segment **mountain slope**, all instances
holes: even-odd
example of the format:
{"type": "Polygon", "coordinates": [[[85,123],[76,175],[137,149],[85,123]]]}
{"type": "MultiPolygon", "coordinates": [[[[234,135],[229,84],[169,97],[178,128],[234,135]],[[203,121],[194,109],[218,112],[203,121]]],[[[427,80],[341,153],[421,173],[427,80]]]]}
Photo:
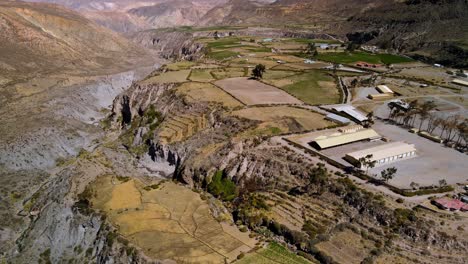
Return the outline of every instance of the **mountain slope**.
{"type": "Polygon", "coordinates": [[[104,26],[119,32],[132,32],[149,29],[182,26],[190,26],[195,24],[212,8],[217,5],[225,3],[227,0],[139,0],[135,1],[127,0],[109,0],[104,2],[93,0],[82,0],[78,1],[64,0],[28,0],[38,2],[47,2],[60,4],[78,11],[88,18],[104,26]]]}
{"type": "Polygon", "coordinates": [[[231,0],[227,3],[216,7],[209,11],[201,21],[199,25],[272,25],[282,27],[302,27],[313,31],[337,35],[361,43],[375,44],[385,48],[389,48],[422,58],[455,66],[468,67],[468,59],[468,5],[466,0],[433,0],[427,1],[413,0],[279,0],[273,3],[260,3],[250,0],[231,0]]]}
{"type": "Polygon", "coordinates": [[[57,5],[16,2],[1,2],[0,7],[0,49],[0,67],[1,71],[0,78],[12,80],[19,76],[23,77],[39,73],[63,71],[71,71],[79,68],[89,70],[100,68],[110,65],[114,67],[120,65],[124,66],[131,61],[147,54],[127,40],[110,31],[95,24],[76,13],[65,9],[57,5]]]}

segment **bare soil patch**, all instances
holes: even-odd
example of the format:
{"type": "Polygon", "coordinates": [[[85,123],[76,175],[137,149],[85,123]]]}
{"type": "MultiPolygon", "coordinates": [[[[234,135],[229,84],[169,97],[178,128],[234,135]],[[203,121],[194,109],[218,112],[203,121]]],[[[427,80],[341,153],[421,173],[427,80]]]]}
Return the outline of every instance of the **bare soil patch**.
{"type": "Polygon", "coordinates": [[[302,102],[292,96],[281,90],[272,86],[265,84],[255,80],[251,80],[247,78],[229,78],[231,79],[226,79],[215,82],[215,84],[245,104],[249,105],[268,104],[302,104],[302,102]]]}

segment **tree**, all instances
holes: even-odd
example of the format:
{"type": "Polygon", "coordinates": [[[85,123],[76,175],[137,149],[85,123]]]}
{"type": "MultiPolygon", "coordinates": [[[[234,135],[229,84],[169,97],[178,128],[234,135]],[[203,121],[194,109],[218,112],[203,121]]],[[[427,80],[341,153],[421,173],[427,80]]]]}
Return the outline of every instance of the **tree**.
{"type": "Polygon", "coordinates": [[[318,54],[317,47],[316,49],[315,43],[308,43],[307,47],[306,48],[306,53],[311,57],[316,57],[318,54]]]}
{"type": "Polygon", "coordinates": [[[368,155],[359,159],[359,161],[362,166],[362,167],[366,168],[366,174],[368,174],[368,170],[375,167],[377,161],[373,160],[373,155],[371,154],[368,155]]]}
{"type": "Polygon", "coordinates": [[[439,179],[439,183],[440,187],[443,187],[447,185],[447,181],[445,179],[441,179],[440,181],[439,179]]]}
{"type": "Polygon", "coordinates": [[[411,182],[410,185],[410,187],[414,190],[416,190],[419,186],[419,184],[415,182],[411,182]]]}
{"type": "Polygon", "coordinates": [[[387,182],[394,178],[395,174],[396,174],[397,170],[395,167],[391,167],[386,169],[381,172],[381,178],[386,182],[387,182]]]}
{"type": "Polygon", "coordinates": [[[219,39],[219,36],[218,31],[215,31],[214,34],[214,39],[217,39],[215,40],[219,39]]]}
{"type": "Polygon", "coordinates": [[[366,117],[367,117],[367,119],[364,123],[364,125],[366,128],[370,127],[375,123],[374,120],[374,114],[372,111],[368,113],[366,117]]]}
{"type": "Polygon", "coordinates": [[[436,108],[436,103],[435,105],[434,101],[426,101],[426,102],[422,104],[418,112],[421,120],[419,121],[421,122],[420,124],[419,129],[420,131],[425,120],[429,117],[430,111],[431,111],[436,108]]]}
{"type": "Polygon", "coordinates": [[[260,79],[262,78],[264,73],[266,69],[265,65],[261,64],[257,64],[259,65],[256,65],[252,72],[252,77],[256,79],[260,79]]]}
{"type": "Polygon", "coordinates": [[[360,48],[360,46],[359,45],[352,42],[351,42],[349,43],[348,44],[346,50],[350,52],[356,51],[355,50],[360,48]]]}

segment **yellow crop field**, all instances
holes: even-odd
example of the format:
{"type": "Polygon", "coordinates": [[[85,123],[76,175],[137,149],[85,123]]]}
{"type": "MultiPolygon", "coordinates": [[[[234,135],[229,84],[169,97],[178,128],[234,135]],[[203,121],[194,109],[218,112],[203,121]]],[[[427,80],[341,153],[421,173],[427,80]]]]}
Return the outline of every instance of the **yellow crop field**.
{"type": "Polygon", "coordinates": [[[113,210],[130,209],[138,208],[140,205],[140,194],[135,186],[135,182],[131,179],[130,181],[117,185],[112,189],[111,198],[106,204],[106,208],[113,210]]]}
{"type": "Polygon", "coordinates": [[[247,233],[242,233],[234,226],[224,223],[218,223],[212,215],[208,204],[201,199],[199,195],[189,189],[171,182],[162,183],[157,189],[145,190],[142,182],[136,179],[123,183],[113,181],[111,176],[104,176],[94,182],[92,191],[96,194],[92,201],[93,207],[106,213],[111,224],[117,228],[119,234],[126,238],[133,244],[141,248],[146,255],[155,259],[170,259],[184,263],[221,263],[234,261],[241,252],[248,252],[255,246],[256,240],[249,237],[247,233]],[[101,190],[110,190],[112,195],[99,191],[101,190]]]}
{"type": "MultiPolygon", "coordinates": [[[[256,107],[248,108],[232,112],[233,115],[241,117],[248,119],[260,121],[273,123],[275,122],[280,123],[284,120],[291,119],[295,120],[300,126],[300,130],[310,130],[322,128],[327,127],[333,125],[333,123],[325,120],[323,115],[304,109],[286,106],[276,106],[272,107],[256,107]]],[[[285,132],[291,132],[289,131],[282,131],[285,132]]]]}
{"type": "Polygon", "coordinates": [[[232,108],[244,105],[223,90],[209,83],[198,83],[192,82],[190,83],[184,83],[177,89],[177,93],[185,95],[187,100],[190,102],[199,102],[199,101],[219,103],[227,107],[232,108]]]}
{"type": "Polygon", "coordinates": [[[189,74],[192,71],[188,70],[181,70],[179,71],[170,71],[163,73],[160,74],[156,76],[151,77],[143,81],[142,80],[142,84],[161,83],[177,83],[186,82],[189,74]]]}
{"type": "Polygon", "coordinates": [[[189,61],[179,61],[181,62],[172,63],[167,65],[166,68],[169,70],[173,71],[184,70],[189,69],[195,65],[196,65],[196,63],[189,61]]]}
{"type": "Polygon", "coordinates": [[[211,70],[209,69],[192,69],[189,79],[192,81],[199,82],[208,82],[214,80],[214,78],[211,74],[211,70]]]}
{"type": "Polygon", "coordinates": [[[212,71],[212,75],[218,80],[227,78],[242,77],[246,75],[245,69],[243,68],[227,68],[223,69],[217,69],[212,71]]]}

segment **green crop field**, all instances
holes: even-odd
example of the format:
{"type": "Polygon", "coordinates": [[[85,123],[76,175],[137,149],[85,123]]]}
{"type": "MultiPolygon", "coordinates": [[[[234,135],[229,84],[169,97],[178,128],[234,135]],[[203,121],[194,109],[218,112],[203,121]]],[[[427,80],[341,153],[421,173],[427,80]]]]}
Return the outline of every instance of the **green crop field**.
{"type": "Polygon", "coordinates": [[[308,264],[313,263],[306,259],[293,253],[284,247],[277,243],[273,242],[266,247],[268,248],[261,249],[256,252],[249,254],[236,263],[243,264],[265,264],[269,263],[292,264],[308,264]]]}
{"type": "Polygon", "coordinates": [[[323,104],[330,104],[339,103],[340,99],[340,94],[336,86],[335,79],[322,71],[307,71],[307,72],[300,74],[287,77],[283,79],[271,80],[267,82],[284,90],[304,102],[312,105],[323,104]]]}
{"type": "Polygon", "coordinates": [[[225,38],[212,41],[209,41],[207,45],[208,48],[213,48],[222,49],[232,47],[233,45],[237,46],[242,47],[241,42],[240,44],[241,38],[231,37],[229,38],[225,38]]]}
{"type": "Polygon", "coordinates": [[[235,52],[227,50],[222,50],[224,51],[212,51],[207,54],[207,56],[213,59],[218,60],[223,60],[234,57],[238,57],[236,56],[240,54],[237,52],[235,52]]]}
{"type": "Polygon", "coordinates": [[[349,52],[319,53],[317,59],[330,62],[337,63],[354,63],[360,61],[377,64],[390,64],[410,62],[414,60],[409,58],[391,54],[374,54],[358,51],[354,52],[349,52]]]}

